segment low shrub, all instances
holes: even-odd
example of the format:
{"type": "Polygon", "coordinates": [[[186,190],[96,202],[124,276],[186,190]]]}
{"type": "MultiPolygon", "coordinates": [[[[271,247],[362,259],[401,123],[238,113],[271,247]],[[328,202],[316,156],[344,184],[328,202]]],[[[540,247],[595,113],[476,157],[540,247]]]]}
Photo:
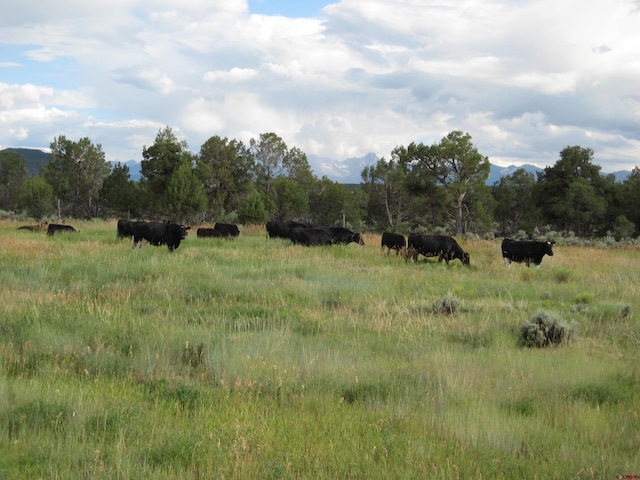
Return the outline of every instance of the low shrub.
{"type": "Polygon", "coordinates": [[[534,316],[531,321],[524,323],[520,330],[520,342],[521,346],[532,347],[545,347],[559,344],[570,340],[574,332],[574,328],[565,324],[561,318],[549,314],[543,310],[539,310],[534,316]]]}
{"type": "Polygon", "coordinates": [[[455,295],[449,293],[446,295],[438,299],[433,303],[432,307],[432,311],[434,314],[447,315],[451,315],[455,314],[458,310],[459,306],[459,301],[455,295]]]}

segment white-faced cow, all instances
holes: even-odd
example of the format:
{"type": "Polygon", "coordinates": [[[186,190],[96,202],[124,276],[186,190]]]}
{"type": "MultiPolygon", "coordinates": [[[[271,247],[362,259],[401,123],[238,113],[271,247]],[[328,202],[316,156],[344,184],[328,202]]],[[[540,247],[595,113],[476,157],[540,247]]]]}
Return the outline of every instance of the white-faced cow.
{"type": "Polygon", "coordinates": [[[182,240],[186,239],[188,227],[173,223],[135,222],[132,224],[133,234],[133,243],[132,248],[136,248],[143,239],[155,246],[166,245],[171,253],[178,248],[182,240]]]}
{"type": "Polygon", "coordinates": [[[402,234],[390,232],[383,232],[381,242],[381,249],[387,248],[387,255],[389,254],[391,249],[396,250],[396,255],[400,254],[400,251],[406,248],[406,239],[402,234]]]}
{"type": "Polygon", "coordinates": [[[453,237],[442,235],[426,235],[413,233],[408,236],[407,247],[412,253],[413,260],[417,261],[418,255],[422,255],[426,257],[433,257],[438,256],[438,262],[444,260],[447,264],[454,259],[459,259],[465,265],[470,264],[470,255],[461,248],[453,237]]]}
{"type": "Polygon", "coordinates": [[[532,263],[539,267],[545,254],[553,257],[552,245],[556,242],[524,241],[518,241],[507,238],[502,241],[502,255],[506,266],[510,267],[511,262],[526,263],[527,268],[532,263]]]}

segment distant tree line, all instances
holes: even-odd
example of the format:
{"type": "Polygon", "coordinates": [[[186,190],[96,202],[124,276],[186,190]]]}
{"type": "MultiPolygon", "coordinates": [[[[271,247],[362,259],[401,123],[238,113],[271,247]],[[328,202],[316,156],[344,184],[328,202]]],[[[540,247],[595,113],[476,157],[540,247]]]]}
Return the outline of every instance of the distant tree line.
{"type": "Polygon", "coordinates": [[[51,144],[50,160],[37,175],[28,175],[23,156],[8,150],[0,152],[0,210],[37,218],[149,218],[199,224],[217,221],[231,221],[243,224],[259,224],[271,219],[282,221],[295,220],[324,225],[346,224],[359,230],[438,231],[459,235],[469,233],[480,235],[529,235],[541,228],[587,237],[614,236],[618,239],[636,237],[640,223],[640,170],[637,166],[623,183],[617,183],[613,175],[603,176],[593,161],[593,150],[577,146],[569,146],[562,150],[556,164],[535,175],[520,169],[491,186],[486,185],[490,167],[489,160],[476,149],[467,133],[453,131],[432,146],[419,143],[396,147],[389,157],[363,169],[359,188],[349,188],[326,177],[318,178],[312,173],[305,153],[297,147],[289,147],[276,133],[265,133],[245,144],[241,141],[213,136],[202,145],[198,153],[189,152],[187,143],[178,139],[169,126],[159,130],[152,146],[143,147],[140,182],[131,180],[127,165],[107,163],[101,147],[84,138],[76,142],[59,135],[51,144]]]}

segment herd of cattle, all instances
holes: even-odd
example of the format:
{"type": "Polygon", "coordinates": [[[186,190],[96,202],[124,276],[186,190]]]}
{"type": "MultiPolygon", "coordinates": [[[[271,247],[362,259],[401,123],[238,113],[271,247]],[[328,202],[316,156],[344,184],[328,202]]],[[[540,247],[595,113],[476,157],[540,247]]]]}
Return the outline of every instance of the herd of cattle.
{"type": "MultiPolygon", "coordinates": [[[[383,232],[380,247],[389,254],[391,250],[395,250],[397,255],[401,254],[406,260],[413,259],[416,263],[420,254],[425,257],[438,257],[438,262],[444,261],[448,264],[451,260],[458,259],[465,265],[470,264],[470,255],[461,248],[454,238],[444,235],[430,235],[410,233],[406,239],[402,234],[391,232],[383,232]]],[[[343,227],[312,226],[296,222],[281,222],[271,221],[266,224],[267,237],[287,239],[295,245],[311,246],[355,243],[365,245],[361,235],[343,227]]],[[[174,251],[187,236],[187,232],[190,228],[180,224],[122,220],[117,221],[117,237],[122,238],[131,238],[133,242],[132,247],[136,248],[143,240],[154,246],[166,245],[170,252],[174,251]]],[[[552,247],[555,242],[519,241],[505,238],[502,243],[502,255],[507,268],[512,262],[523,263],[528,267],[532,264],[539,266],[545,254],[553,257],[552,247]]],[[[235,224],[216,223],[213,228],[197,228],[197,238],[235,238],[239,236],[239,228],[235,224]]],[[[78,232],[72,226],[61,224],[50,224],[46,227],[48,236],[63,232],[78,232]]],[[[37,226],[23,226],[18,229],[37,231],[45,228],[41,224],[37,226]]]]}

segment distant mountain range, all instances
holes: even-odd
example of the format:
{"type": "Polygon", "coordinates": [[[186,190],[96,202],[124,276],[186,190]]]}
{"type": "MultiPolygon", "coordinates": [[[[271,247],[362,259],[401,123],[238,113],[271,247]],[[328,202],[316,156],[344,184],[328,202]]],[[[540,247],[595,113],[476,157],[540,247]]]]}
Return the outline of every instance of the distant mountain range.
{"type": "MultiPolygon", "coordinates": [[[[309,154],[307,158],[312,171],[319,178],[325,176],[333,181],[344,184],[360,184],[362,180],[361,174],[365,167],[375,165],[379,159],[374,153],[369,153],[363,156],[339,160],[309,154]]],[[[8,148],[3,150],[13,151],[25,157],[27,171],[32,175],[37,175],[41,167],[49,162],[49,153],[38,149],[22,148],[8,148]]],[[[490,173],[486,183],[490,186],[499,181],[504,176],[512,175],[516,170],[521,169],[534,174],[537,179],[537,173],[544,170],[534,165],[526,164],[519,166],[512,165],[505,167],[490,164],[490,173]]],[[[109,162],[113,165],[122,163],[128,167],[131,180],[139,181],[141,177],[140,162],[133,160],[123,162],[109,162]]],[[[630,175],[630,171],[617,171],[613,173],[617,182],[623,182],[630,175]]]]}

